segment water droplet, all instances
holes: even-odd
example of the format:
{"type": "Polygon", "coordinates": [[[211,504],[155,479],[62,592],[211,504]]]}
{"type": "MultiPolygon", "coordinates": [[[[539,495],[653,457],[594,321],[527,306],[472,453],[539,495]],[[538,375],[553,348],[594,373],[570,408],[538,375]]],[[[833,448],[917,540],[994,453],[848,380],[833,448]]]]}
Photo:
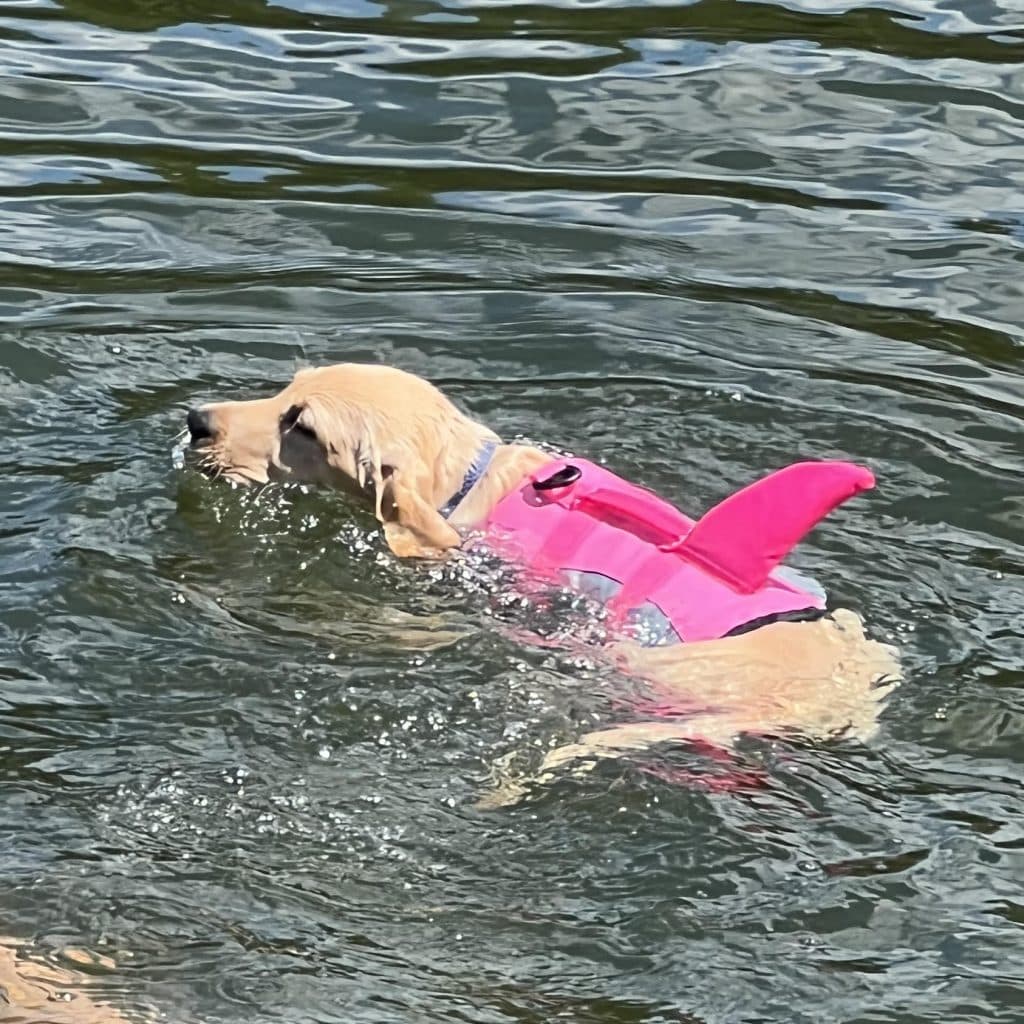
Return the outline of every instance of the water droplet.
{"type": "Polygon", "coordinates": [[[331,759],[332,751],[329,745],[322,745],[318,750],[318,757],[322,760],[327,760],[331,759]]]}

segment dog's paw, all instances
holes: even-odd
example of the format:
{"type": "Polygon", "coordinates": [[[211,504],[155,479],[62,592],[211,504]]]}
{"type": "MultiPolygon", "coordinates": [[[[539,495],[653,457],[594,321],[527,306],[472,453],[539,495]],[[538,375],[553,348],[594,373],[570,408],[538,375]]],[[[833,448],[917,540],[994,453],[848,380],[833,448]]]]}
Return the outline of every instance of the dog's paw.
{"type": "Polygon", "coordinates": [[[582,742],[569,744],[554,748],[547,753],[536,771],[523,774],[515,774],[511,768],[512,761],[519,756],[516,752],[512,752],[495,761],[491,770],[494,787],[491,791],[481,796],[474,805],[477,809],[490,810],[516,806],[536,794],[538,790],[567,775],[579,779],[593,771],[600,759],[616,757],[624,751],[619,748],[603,748],[582,742]]]}

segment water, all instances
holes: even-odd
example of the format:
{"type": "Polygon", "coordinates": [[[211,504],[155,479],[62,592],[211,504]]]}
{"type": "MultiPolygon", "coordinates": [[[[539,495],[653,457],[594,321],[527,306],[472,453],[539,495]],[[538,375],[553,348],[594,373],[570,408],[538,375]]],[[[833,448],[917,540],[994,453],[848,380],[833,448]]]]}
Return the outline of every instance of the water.
{"type": "MultiPolygon", "coordinates": [[[[1011,0],[653,4],[204,0],[174,3],[0,2],[0,430],[4,439],[1,518],[0,929],[40,957],[78,946],[117,963],[88,969],[92,991],[130,1015],[180,1022],[818,1022],[1019,1021],[1022,1010],[1024,642],[1024,391],[1024,11],[1011,0]],[[847,455],[869,462],[881,485],[814,535],[794,561],[903,648],[907,675],[872,746],[748,741],[741,758],[769,775],[768,787],[739,796],[673,785],[626,759],[558,780],[515,809],[479,811],[494,766],[608,721],[618,681],[567,652],[493,626],[504,613],[466,579],[393,562],[366,517],[332,494],[296,491],[235,492],[173,468],[170,453],[188,405],[207,398],[264,394],[305,363],[380,359],[429,376],[490,425],[590,454],[697,511],[764,470],[796,457],[847,455]]],[[[692,767],[695,755],[667,749],[665,763],[692,767]]]]}

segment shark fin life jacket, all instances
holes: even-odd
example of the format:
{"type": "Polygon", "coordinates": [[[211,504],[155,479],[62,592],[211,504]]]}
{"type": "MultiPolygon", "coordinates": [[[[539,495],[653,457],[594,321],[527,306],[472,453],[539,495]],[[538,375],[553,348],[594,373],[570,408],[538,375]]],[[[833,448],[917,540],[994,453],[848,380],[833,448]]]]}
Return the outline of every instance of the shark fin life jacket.
{"type": "Polygon", "coordinates": [[[823,518],[845,500],[875,484],[868,469],[838,461],[799,462],[771,474],[736,492],[695,522],[666,501],[587,460],[571,458],[548,463],[495,505],[486,523],[486,543],[504,556],[523,563],[543,577],[566,580],[604,599],[613,623],[629,626],[653,617],[664,624],[662,642],[690,642],[723,637],[766,623],[824,610],[825,598],[820,588],[780,565],[785,556],[823,518]]]}

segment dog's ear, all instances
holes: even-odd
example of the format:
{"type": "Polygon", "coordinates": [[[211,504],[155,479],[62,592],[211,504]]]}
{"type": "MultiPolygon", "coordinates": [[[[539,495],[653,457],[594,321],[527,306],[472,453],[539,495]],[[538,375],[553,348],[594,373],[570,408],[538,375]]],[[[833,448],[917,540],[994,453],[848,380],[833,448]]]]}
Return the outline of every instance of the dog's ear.
{"type": "Polygon", "coordinates": [[[280,428],[282,435],[293,430],[298,430],[314,436],[323,444],[323,440],[319,437],[317,420],[314,412],[306,402],[298,402],[290,405],[280,418],[280,428]]]}
{"type": "Polygon", "coordinates": [[[439,558],[449,549],[459,546],[461,537],[433,506],[430,500],[431,487],[426,467],[414,457],[401,466],[382,466],[383,487],[378,491],[378,519],[383,523],[386,540],[393,553],[400,557],[439,558]]]}
{"type": "Polygon", "coordinates": [[[438,558],[462,541],[458,532],[446,522],[432,504],[432,482],[428,467],[405,439],[393,438],[373,416],[359,410],[333,402],[328,405],[312,398],[289,408],[281,419],[282,430],[301,430],[313,435],[324,450],[328,463],[355,480],[361,489],[373,491],[375,517],[383,524],[386,541],[393,552],[400,557],[438,558]]]}
{"type": "Polygon", "coordinates": [[[371,423],[357,411],[337,402],[326,403],[315,397],[307,397],[303,400],[290,404],[280,418],[280,429],[282,436],[292,432],[302,433],[314,440],[320,447],[328,464],[355,481],[360,489],[375,495],[377,519],[381,519],[380,504],[383,487],[380,464],[371,423]]]}

